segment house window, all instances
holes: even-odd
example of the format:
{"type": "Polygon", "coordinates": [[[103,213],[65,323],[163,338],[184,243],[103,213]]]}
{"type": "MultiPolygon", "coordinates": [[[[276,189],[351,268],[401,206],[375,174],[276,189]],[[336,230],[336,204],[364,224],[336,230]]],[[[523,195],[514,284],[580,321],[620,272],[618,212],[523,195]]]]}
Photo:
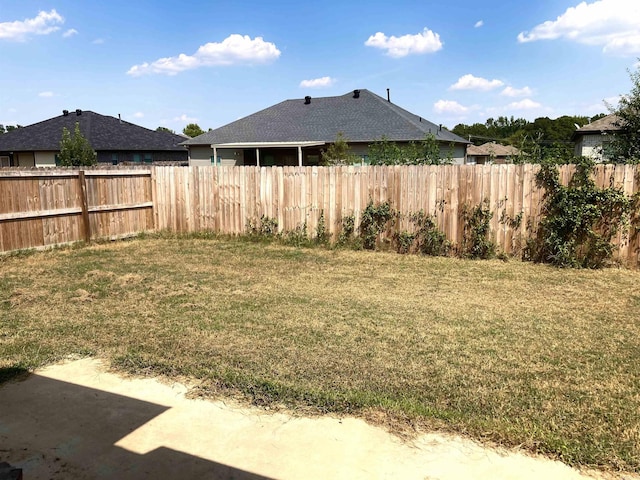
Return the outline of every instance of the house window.
{"type": "Polygon", "coordinates": [[[9,167],[10,165],[10,157],[8,156],[0,156],[0,167],[9,167]]]}
{"type": "Polygon", "coordinates": [[[151,153],[145,153],[144,156],[144,163],[152,163],[153,160],[152,155],[151,153]]]}
{"type": "Polygon", "coordinates": [[[361,155],[361,164],[362,166],[366,166],[370,165],[370,163],[368,155],[361,155]]]}
{"type": "Polygon", "coordinates": [[[119,161],[118,154],[119,153],[112,153],[111,156],[111,162],[113,165],[117,165],[119,161]]]}
{"type": "Polygon", "coordinates": [[[220,156],[217,157],[217,159],[213,156],[210,157],[211,165],[220,166],[221,164],[222,157],[220,156]]]}
{"type": "Polygon", "coordinates": [[[133,154],[133,162],[136,163],[141,163],[142,159],[141,160],[141,155],[136,153],[137,154],[133,154]]]}
{"type": "Polygon", "coordinates": [[[54,159],[56,167],[61,165],[61,162],[58,154],[54,154],[54,159]]]}

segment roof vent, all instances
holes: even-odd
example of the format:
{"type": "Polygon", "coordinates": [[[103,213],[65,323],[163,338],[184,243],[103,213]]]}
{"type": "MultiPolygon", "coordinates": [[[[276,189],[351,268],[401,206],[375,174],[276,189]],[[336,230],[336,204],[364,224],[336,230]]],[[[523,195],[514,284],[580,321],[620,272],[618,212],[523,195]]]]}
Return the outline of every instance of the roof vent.
{"type": "Polygon", "coordinates": [[[311,103],[311,97],[309,96],[305,96],[305,100],[304,104],[308,104],[307,105],[311,103]]]}
{"type": "Polygon", "coordinates": [[[77,116],[80,116],[82,114],[82,110],[80,109],[76,109],[76,111],[75,111],[77,116]]]}
{"type": "Polygon", "coordinates": [[[357,89],[353,91],[353,98],[357,99],[358,98],[360,97],[360,90],[357,89]]]}
{"type": "Polygon", "coordinates": [[[67,116],[69,115],[69,111],[65,109],[64,111],[63,109],[63,116],[67,116]]]}

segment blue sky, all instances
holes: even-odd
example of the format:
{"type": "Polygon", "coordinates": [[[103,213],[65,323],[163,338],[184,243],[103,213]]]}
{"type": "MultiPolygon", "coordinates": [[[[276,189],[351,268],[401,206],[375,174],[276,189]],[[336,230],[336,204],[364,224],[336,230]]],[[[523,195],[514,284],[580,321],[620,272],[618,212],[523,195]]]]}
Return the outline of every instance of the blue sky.
{"type": "Polygon", "coordinates": [[[152,129],[162,125],[179,132],[187,123],[196,122],[204,129],[215,128],[286,99],[341,95],[355,89],[368,89],[384,97],[389,87],[393,102],[432,121],[452,128],[458,123],[472,123],[503,115],[534,119],[539,116],[590,115],[607,111],[603,101],[613,102],[632,87],[627,70],[635,70],[640,54],[640,0],[540,0],[382,1],[358,2],[328,0],[321,2],[265,1],[65,0],[0,0],[0,125],[28,125],[77,108],[115,116],[152,129]]]}

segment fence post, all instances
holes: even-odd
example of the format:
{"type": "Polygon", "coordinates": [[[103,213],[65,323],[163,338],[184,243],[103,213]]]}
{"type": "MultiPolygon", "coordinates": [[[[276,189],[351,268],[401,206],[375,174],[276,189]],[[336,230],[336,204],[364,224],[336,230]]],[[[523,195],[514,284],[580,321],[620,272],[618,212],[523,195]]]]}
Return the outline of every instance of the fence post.
{"type": "Polygon", "coordinates": [[[80,186],[82,215],[83,231],[84,238],[86,243],[90,243],[91,239],[91,233],[89,217],[87,197],[87,190],[86,185],[85,174],[83,170],[80,170],[78,177],[80,186]]]}
{"type": "Polygon", "coordinates": [[[150,185],[152,208],[153,230],[155,233],[158,229],[159,222],[158,217],[159,213],[158,206],[157,178],[156,166],[151,164],[150,169],[151,170],[150,179],[151,185],[150,185]]]}

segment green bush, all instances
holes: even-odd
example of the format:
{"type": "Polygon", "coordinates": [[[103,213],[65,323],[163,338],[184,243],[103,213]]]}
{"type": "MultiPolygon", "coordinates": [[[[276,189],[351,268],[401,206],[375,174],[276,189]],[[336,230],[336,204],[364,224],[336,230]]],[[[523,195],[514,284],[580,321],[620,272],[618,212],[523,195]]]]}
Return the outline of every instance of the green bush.
{"type": "Polygon", "coordinates": [[[490,222],[494,214],[489,210],[489,201],[485,199],[484,201],[474,207],[467,205],[463,205],[462,215],[464,224],[463,231],[463,239],[461,249],[461,256],[474,259],[487,259],[495,257],[495,244],[491,239],[490,222]]]}
{"type": "Polygon", "coordinates": [[[326,222],[323,209],[318,219],[318,223],[316,229],[316,233],[315,240],[316,244],[321,245],[329,245],[331,238],[331,234],[327,230],[326,226],[326,222]]]}
{"type": "Polygon", "coordinates": [[[434,217],[422,211],[409,215],[409,220],[414,224],[414,232],[403,231],[394,235],[394,244],[397,252],[403,254],[415,252],[419,254],[433,256],[443,256],[448,254],[451,245],[443,232],[439,230],[434,217]]]}
{"type": "Polygon", "coordinates": [[[393,221],[396,217],[396,213],[391,206],[390,201],[375,205],[371,199],[362,214],[361,221],[359,227],[359,232],[363,245],[364,249],[374,250],[377,244],[378,236],[388,228],[392,226],[393,221]]]}
{"type": "Polygon", "coordinates": [[[274,238],[278,236],[278,223],[277,219],[264,215],[262,215],[258,221],[254,220],[248,220],[247,222],[246,229],[250,237],[260,238],[274,238]]]}

